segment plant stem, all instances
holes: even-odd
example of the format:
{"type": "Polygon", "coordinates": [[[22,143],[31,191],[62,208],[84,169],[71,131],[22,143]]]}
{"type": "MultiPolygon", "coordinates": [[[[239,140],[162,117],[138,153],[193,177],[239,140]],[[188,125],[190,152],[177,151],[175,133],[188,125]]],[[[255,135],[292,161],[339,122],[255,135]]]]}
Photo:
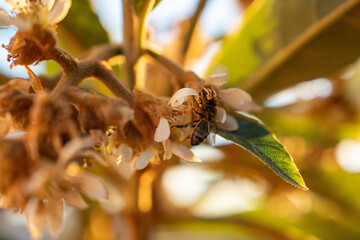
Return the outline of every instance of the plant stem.
{"type": "Polygon", "coordinates": [[[135,102],[135,97],[133,93],[118,79],[116,75],[113,71],[106,68],[103,64],[99,63],[95,64],[94,63],[95,70],[96,69],[93,75],[95,77],[102,81],[112,92],[115,96],[120,97],[127,101],[132,106],[135,102]]]}
{"type": "Polygon", "coordinates": [[[189,29],[186,36],[185,37],[184,44],[182,50],[182,62],[184,62],[186,58],[187,53],[190,46],[191,40],[197,23],[202,12],[207,1],[208,0],[200,0],[200,1],[197,7],[196,11],[191,19],[189,29]]]}
{"type": "Polygon", "coordinates": [[[57,47],[55,47],[49,51],[48,60],[53,60],[57,62],[61,67],[62,68],[64,73],[67,74],[68,74],[75,71],[78,67],[78,60],[73,57],[68,53],[62,49],[57,47]]]}
{"type": "MultiPolygon", "coordinates": [[[[90,77],[94,77],[97,78],[105,84],[112,92],[116,96],[122,98],[127,101],[130,105],[134,104],[135,98],[131,91],[120,81],[116,75],[112,70],[107,68],[104,64],[97,60],[94,60],[90,57],[87,59],[80,61],[74,58],[67,52],[59,48],[55,48],[54,50],[50,51],[48,58],[57,62],[63,69],[63,73],[59,81],[53,91],[53,95],[64,91],[70,86],[77,86],[83,80],[90,77]]],[[[100,58],[107,57],[99,53],[94,55],[100,58]]],[[[116,49],[110,48],[111,51],[116,49]]]]}
{"type": "Polygon", "coordinates": [[[123,50],[122,45],[118,44],[110,43],[105,43],[107,44],[98,45],[93,47],[82,55],[79,60],[86,60],[84,59],[98,61],[107,60],[115,56],[119,55],[123,55],[123,50]]]}
{"type": "Polygon", "coordinates": [[[155,3],[155,0],[145,0],[143,4],[138,18],[139,18],[138,37],[138,52],[140,53],[144,47],[146,47],[147,36],[148,30],[148,16],[151,11],[154,7],[155,3]]]}
{"type": "Polygon", "coordinates": [[[148,55],[152,57],[154,59],[164,67],[172,74],[177,78],[182,80],[185,74],[185,71],[177,64],[164,56],[157,53],[149,49],[145,49],[144,52],[148,55]]]}
{"type": "Polygon", "coordinates": [[[135,27],[134,20],[135,22],[133,2],[132,0],[123,0],[123,40],[125,60],[126,70],[126,76],[128,84],[131,89],[135,86],[135,80],[136,76],[134,67],[136,63],[138,55],[138,50],[135,46],[136,40],[135,32],[135,27]]]}

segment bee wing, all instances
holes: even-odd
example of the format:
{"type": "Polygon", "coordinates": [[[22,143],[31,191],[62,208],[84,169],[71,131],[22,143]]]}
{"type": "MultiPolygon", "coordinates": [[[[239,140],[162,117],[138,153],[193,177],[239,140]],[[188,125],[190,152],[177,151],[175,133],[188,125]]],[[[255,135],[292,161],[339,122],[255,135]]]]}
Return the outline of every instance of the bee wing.
{"type": "Polygon", "coordinates": [[[209,123],[209,127],[211,135],[211,140],[212,146],[215,146],[215,136],[216,138],[215,131],[215,124],[209,123]]]}

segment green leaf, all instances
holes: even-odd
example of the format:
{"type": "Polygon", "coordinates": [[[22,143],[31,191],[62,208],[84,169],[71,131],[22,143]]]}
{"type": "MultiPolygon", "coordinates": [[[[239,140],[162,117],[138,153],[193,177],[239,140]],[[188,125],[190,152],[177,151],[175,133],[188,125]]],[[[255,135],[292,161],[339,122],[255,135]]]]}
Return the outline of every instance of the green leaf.
{"type": "Polygon", "coordinates": [[[220,51],[214,59],[210,67],[210,72],[218,68],[225,68],[228,72],[229,81],[228,85],[239,86],[247,90],[258,99],[263,99],[276,91],[301,81],[313,79],[322,76],[328,76],[334,74],[345,66],[355,61],[360,55],[360,33],[359,29],[360,13],[360,5],[359,0],[256,0],[245,12],[243,21],[238,31],[226,38],[220,51]]]}
{"type": "Polygon", "coordinates": [[[285,148],[277,139],[274,134],[270,132],[259,122],[254,119],[245,116],[237,113],[232,114],[236,119],[240,127],[236,131],[228,132],[217,128],[217,134],[249,151],[255,155],[267,165],[274,170],[277,174],[290,183],[305,190],[308,189],[305,184],[291,156],[285,148]]]}
{"type": "MultiPolygon", "coordinates": [[[[137,14],[139,14],[143,5],[145,1],[146,0],[135,0],[134,3],[134,7],[137,14]]],[[[162,1],[160,0],[155,0],[154,8],[162,1]]]]}
{"type": "MultiPolygon", "coordinates": [[[[105,43],[109,41],[108,36],[106,32],[103,28],[97,16],[93,11],[88,0],[75,0],[77,1],[72,1],[72,5],[66,18],[61,22],[60,27],[61,32],[59,33],[60,37],[66,39],[66,42],[72,41],[76,40],[77,44],[86,49],[98,44],[105,43]]],[[[71,44],[70,48],[72,48],[76,44],[71,44]]]]}

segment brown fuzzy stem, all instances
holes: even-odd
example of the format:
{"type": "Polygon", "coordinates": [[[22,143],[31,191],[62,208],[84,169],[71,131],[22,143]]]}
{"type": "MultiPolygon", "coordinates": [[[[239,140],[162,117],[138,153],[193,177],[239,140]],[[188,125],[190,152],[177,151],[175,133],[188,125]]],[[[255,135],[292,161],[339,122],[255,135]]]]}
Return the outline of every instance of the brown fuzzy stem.
{"type": "Polygon", "coordinates": [[[98,45],[93,47],[88,51],[80,57],[80,60],[89,60],[98,61],[107,60],[114,56],[123,54],[123,50],[122,45],[118,44],[110,43],[111,44],[107,43],[106,44],[98,45]]]}
{"type": "Polygon", "coordinates": [[[64,73],[67,74],[68,74],[75,71],[78,67],[78,60],[73,57],[68,53],[62,49],[57,47],[52,49],[49,52],[48,60],[53,60],[57,62],[61,67],[62,68],[64,73]]]}
{"type": "MultiPolygon", "coordinates": [[[[61,66],[63,70],[63,74],[60,79],[53,91],[54,94],[60,93],[64,91],[71,86],[76,86],[81,83],[81,81],[87,78],[94,77],[100,80],[113,92],[115,96],[122,98],[130,104],[134,104],[135,98],[131,91],[122,83],[111,69],[106,68],[104,64],[96,60],[92,60],[93,58],[100,59],[107,58],[108,54],[104,54],[100,51],[93,51],[93,57],[90,53],[86,60],[79,61],[73,57],[65,51],[59,48],[55,48],[50,52],[48,60],[49,58],[57,62],[61,66]]],[[[115,50],[114,47],[110,49],[115,50]]]]}
{"type": "Polygon", "coordinates": [[[145,49],[144,51],[146,54],[150,56],[154,59],[164,67],[177,78],[182,80],[185,75],[185,71],[181,68],[182,67],[164,56],[159,54],[155,52],[150,49],[145,49]]]}
{"type": "Polygon", "coordinates": [[[94,63],[95,72],[93,76],[97,78],[103,82],[114,94],[114,95],[122,98],[127,101],[130,105],[134,104],[135,100],[135,97],[133,93],[118,79],[116,75],[113,71],[108,69],[103,65],[100,63],[96,63],[95,65],[94,63]]]}

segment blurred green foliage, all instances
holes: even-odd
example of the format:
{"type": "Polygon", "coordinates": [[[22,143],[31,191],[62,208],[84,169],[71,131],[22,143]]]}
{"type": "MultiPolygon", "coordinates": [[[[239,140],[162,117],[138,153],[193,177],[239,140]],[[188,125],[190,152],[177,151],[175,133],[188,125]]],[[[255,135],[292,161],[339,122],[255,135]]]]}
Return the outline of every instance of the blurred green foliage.
{"type": "Polygon", "coordinates": [[[246,11],[242,24],[238,31],[226,37],[221,50],[213,61],[211,69],[224,69],[228,71],[229,85],[241,87],[251,92],[256,99],[262,100],[277,91],[300,81],[312,79],[322,76],[328,76],[337,72],[347,65],[354,62],[359,56],[360,48],[360,36],[356,22],[360,16],[360,5],[358,1],[346,0],[320,0],[315,2],[310,0],[301,1],[297,0],[284,1],[280,0],[256,0],[246,11]]]}

